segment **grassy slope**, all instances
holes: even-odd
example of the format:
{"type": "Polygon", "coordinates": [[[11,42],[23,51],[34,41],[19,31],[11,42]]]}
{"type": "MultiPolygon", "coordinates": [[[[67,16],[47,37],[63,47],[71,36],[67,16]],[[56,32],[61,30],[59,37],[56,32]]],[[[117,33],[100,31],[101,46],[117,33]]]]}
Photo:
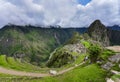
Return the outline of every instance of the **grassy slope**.
{"type": "Polygon", "coordinates": [[[94,65],[90,65],[85,67],[79,67],[62,75],[60,75],[56,77],[48,77],[40,79],[26,80],[26,82],[105,82],[105,80],[106,72],[97,66],[98,65],[92,64],[94,65]]]}
{"type": "Polygon", "coordinates": [[[11,57],[7,57],[4,55],[0,55],[0,59],[1,63],[0,61],[0,66],[10,69],[18,70],[22,71],[33,72],[47,72],[45,71],[49,69],[45,68],[44,69],[33,65],[25,62],[21,63],[20,60],[16,59],[15,61],[15,59],[11,57]]]}
{"type": "Polygon", "coordinates": [[[8,82],[18,81],[23,82],[107,82],[105,81],[106,73],[106,72],[96,65],[94,64],[90,64],[92,65],[89,65],[85,67],[81,67],[81,66],[74,69],[73,70],[61,75],[53,77],[38,78],[24,77],[14,76],[10,75],[0,74],[0,80],[3,82],[5,81],[8,82]]]}

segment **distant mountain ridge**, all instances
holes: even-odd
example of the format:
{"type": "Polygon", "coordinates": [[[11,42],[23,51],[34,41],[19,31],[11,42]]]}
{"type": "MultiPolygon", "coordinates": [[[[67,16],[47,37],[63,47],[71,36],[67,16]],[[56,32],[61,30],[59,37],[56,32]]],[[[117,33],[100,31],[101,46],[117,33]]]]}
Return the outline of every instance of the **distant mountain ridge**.
{"type": "Polygon", "coordinates": [[[44,28],[33,26],[25,26],[11,25],[7,25],[0,29],[0,54],[4,54],[8,56],[13,56],[19,58],[21,58],[24,62],[24,60],[32,63],[37,65],[41,65],[41,64],[46,62],[48,59],[50,54],[54,49],[63,44],[68,40],[69,40],[74,32],[77,32],[82,33],[86,30],[79,28],[68,28],[70,29],[62,28],[44,28]]]}
{"type": "Polygon", "coordinates": [[[120,31],[120,26],[119,25],[116,25],[112,26],[108,26],[109,29],[120,31]]]}

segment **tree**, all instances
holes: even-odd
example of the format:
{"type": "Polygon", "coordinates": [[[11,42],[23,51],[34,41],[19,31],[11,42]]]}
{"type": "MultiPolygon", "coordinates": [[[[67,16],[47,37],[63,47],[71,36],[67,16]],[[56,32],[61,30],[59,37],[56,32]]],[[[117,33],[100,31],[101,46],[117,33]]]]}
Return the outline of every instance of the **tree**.
{"type": "Polygon", "coordinates": [[[88,48],[89,56],[91,63],[95,63],[99,57],[100,53],[101,55],[102,50],[100,46],[96,45],[92,45],[88,48]]]}

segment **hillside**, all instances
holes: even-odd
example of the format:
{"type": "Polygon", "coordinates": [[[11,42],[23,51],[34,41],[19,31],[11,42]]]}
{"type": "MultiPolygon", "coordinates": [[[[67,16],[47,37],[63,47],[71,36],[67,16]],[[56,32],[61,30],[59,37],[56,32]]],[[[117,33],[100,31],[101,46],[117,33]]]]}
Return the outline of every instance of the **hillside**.
{"type": "Polygon", "coordinates": [[[86,47],[90,45],[89,42],[85,41],[79,33],[75,33],[72,37],[65,45],[58,48],[52,53],[51,52],[51,56],[50,56],[48,61],[47,64],[48,67],[58,67],[58,68],[68,64],[77,63],[75,62],[80,63],[82,60],[83,62],[83,60],[86,55],[86,47]]]}
{"type": "Polygon", "coordinates": [[[0,29],[0,54],[4,54],[8,56],[10,56],[21,59],[21,61],[26,61],[36,65],[44,65],[44,64],[48,59],[50,54],[54,49],[63,44],[70,38],[75,31],[82,32],[80,33],[84,32],[84,29],[77,29],[71,28],[67,29],[51,27],[52,28],[44,28],[32,26],[23,26],[11,25],[7,25],[0,29]]]}
{"type": "Polygon", "coordinates": [[[111,44],[112,45],[120,45],[120,31],[118,30],[114,30],[108,29],[108,33],[111,44]]]}

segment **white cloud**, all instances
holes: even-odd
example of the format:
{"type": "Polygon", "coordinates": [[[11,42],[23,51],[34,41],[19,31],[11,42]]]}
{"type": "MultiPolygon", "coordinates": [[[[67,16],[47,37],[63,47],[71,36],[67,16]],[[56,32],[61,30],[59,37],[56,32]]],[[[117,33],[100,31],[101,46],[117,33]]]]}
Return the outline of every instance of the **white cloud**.
{"type": "Polygon", "coordinates": [[[119,3],[120,5],[120,0],[93,0],[85,6],[82,5],[77,2],[77,0],[0,0],[0,26],[2,26],[9,23],[24,25],[24,24],[43,25],[56,25],[67,26],[71,26],[78,27],[87,26],[93,21],[96,19],[100,19],[105,25],[112,25],[116,24],[120,25],[120,8],[119,3]]]}
{"type": "Polygon", "coordinates": [[[120,24],[120,13],[119,9],[120,9],[118,2],[120,2],[120,1],[116,0],[108,0],[110,1],[106,0],[98,0],[100,1],[96,0],[92,0],[90,3],[85,6],[80,5],[80,4],[77,6],[78,8],[77,12],[74,18],[73,19],[72,23],[75,25],[77,24],[77,26],[82,25],[80,26],[85,26],[86,24],[86,26],[90,24],[90,23],[96,19],[99,19],[106,25],[120,24]]]}

